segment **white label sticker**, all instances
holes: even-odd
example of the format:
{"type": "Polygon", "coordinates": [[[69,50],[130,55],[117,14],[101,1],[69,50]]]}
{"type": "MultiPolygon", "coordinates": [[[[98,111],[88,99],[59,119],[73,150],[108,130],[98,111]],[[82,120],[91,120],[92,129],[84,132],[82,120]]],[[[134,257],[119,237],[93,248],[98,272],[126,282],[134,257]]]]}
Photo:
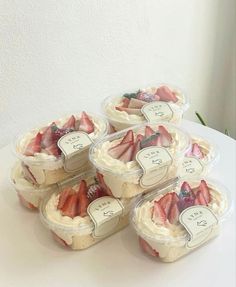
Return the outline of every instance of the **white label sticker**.
{"type": "Polygon", "coordinates": [[[195,248],[202,244],[206,241],[211,238],[211,236],[215,230],[216,227],[218,227],[218,220],[214,213],[213,214],[212,210],[205,206],[192,206],[182,211],[182,212],[179,217],[180,222],[185,228],[189,234],[190,238],[186,245],[186,247],[191,248],[195,248]]]}
{"type": "Polygon", "coordinates": [[[137,153],[136,158],[137,161],[143,170],[143,174],[140,180],[140,185],[144,188],[148,188],[154,186],[160,182],[166,175],[168,171],[169,167],[172,163],[172,158],[168,151],[165,148],[161,147],[152,146],[143,149],[137,153]]]}
{"type": "Polygon", "coordinates": [[[94,223],[95,227],[93,234],[94,237],[102,237],[106,236],[111,233],[115,229],[119,222],[124,208],[120,200],[114,198],[109,196],[106,196],[99,198],[89,204],[87,211],[91,218],[94,223]]]}
{"type": "Polygon", "coordinates": [[[182,167],[180,173],[181,176],[189,175],[193,176],[198,175],[202,173],[204,168],[203,167],[202,163],[196,158],[192,157],[184,157],[184,159],[182,163],[182,167]]]}
{"type": "Polygon", "coordinates": [[[170,121],[173,117],[173,111],[168,103],[160,101],[155,101],[157,102],[152,102],[147,104],[142,107],[141,111],[145,117],[149,122],[153,122],[163,120],[170,121]]]}
{"type": "Polygon", "coordinates": [[[76,131],[67,134],[63,136],[59,139],[57,144],[58,146],[61,150],[64,156],[64,168],[67,172],[71,172],[75,171],[83,165],[88,161],[88,149],[92,142],[92,141],[88,134],[84,132],[80,131],[76,131]]]}

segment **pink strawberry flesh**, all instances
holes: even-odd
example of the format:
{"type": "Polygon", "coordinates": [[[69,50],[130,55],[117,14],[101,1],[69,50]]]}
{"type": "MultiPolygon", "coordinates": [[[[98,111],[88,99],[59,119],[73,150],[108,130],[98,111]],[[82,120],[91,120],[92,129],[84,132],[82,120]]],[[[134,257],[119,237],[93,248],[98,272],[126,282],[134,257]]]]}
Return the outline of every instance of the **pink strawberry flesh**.
{"type": "Polygon", "coordinates": [[[142,250],[148,254],[152,256],[157,257],[159,256],[159,253],[150,246],[143,238],[139,237],[139,243],[142,250]]]}
{"type": "Polygon", "coordinates": [[[177,102],[178,100],[178,99],[175,94],[175,93],[170,90],[167,86],[162,86],[157,89],[155,94],[159,96],[160,97],[160,101],[161,101],[170,102],[168,101],[177,102]]]}
{"type": "Polygon", "coordinates": [[[154,222],[161,225],[165,224],[165,223],[167,219],[167,217],[164,210],[158,201],[155,201],[154,204],[152,218],[154,222]]]}
{"type": "Polygon", "coordinates": [[[62,129],[68,129],[66,128],[70,129],[73,129],[74,131],[75,127],[76,120],[74,116],[73,114],[63,126],[62,129]]]}
{"type": "Polygon", "coordinates": [[[134,140],[134,135],[132,130],[129,130],[124,137],[121,142],[121,144],[129,142],[133,142],[134,140]]]}
{"type": "Polygon", "coordinates": [[[100,185],[97,184],[93,184],[88,187],[87,197],[88,197],[90,202],[92,202],[92,201],[105,195],[106,195],[103,189],[100,185]]]}
{"type": "Polygon", "coordinates": [[[209,188],[205,180],[201,180],[201,182],[199,188],[202,194],[203,195],[206,202],[206,204],[210,203],[211,199],[211,197],[210,193],[209,188]]]}
{"type": "Polygon", "coordinates": [[[131,98],[128,106],[130,108],[136,109],[140,109],[146,104],[148,104],[144,101],[133,98],[131,98]]]}
{"type": "Polygon", "coordinates": [[[73,194],[68,196],[62,208],[61,207],[61,211],[63,215],[63,216],[67,216],[71,218],[74,218],[77,214],[77,194],[75,193],[73,194]]]}
{"type": "Polygon", "coordinates": [[[86,112],[83,111],[81,115],[79,127],[80,132],[81,131],[83,131],[89,134],[93,132],[94,132],[94,125],[92,121],[86,113],[86,112]]]}
{"type": "Polygon", "coordinates": [[[132,160],[136,160],[136,155],[141,149],[141,141],[139,140],[137,140],[134,146],[132,158],[132,160]]]}
{"type": "Polygon", "coordinates": [[[36,185],[38,184],[36,179],[30,170],[29,166],[28,166],[22,162],[21,167],[22,165],[23,176],[24,174],[25,179],[32,183],[32,184],[36,185]]]}
{"type": "Polygon", "coordinates": [[[171,145],[172,141],[172,137],[170,133],[168,132],[164,126],[160,125],[158,128],[158,130],[161,136],[161,140],[162,146],[167,147],[169,147],[171,145]]]}
{"type": "Polygon", "coordinates": [[[201,150],[201,147],[196,143],[195,142],[192,146],[192,155],[198,158],[198,159],[202,159],[204,156],[201,150]]]}
{"type": "Polygon", "coordinates": [[[138,134],[136,137],[137,142],[138,140],[142,141],[144,138],[144,136],[142,134],[138,134]]]}
{"type": "Polygon", "coordinates": [[[146,126],[145,129],[145,137],[149,137],[154,134],[155,134],[155,132],[150,126],[146,126]]]}
{"type": "Polygon", "coordinates": [[[200,189],[197,193],[196,197],[196,201],[200,204],[198,205],[205,205],[206,206],[207,205],[207,201],[206,201],[204,196],[202,192],[201,191],[200,189]]]}
{"type": "Polygon", "coordinates": [[[116,110],[123,112],[127,112],[125,113],[132,115],[137,115],[142,116],[142,114],[140,110],[141,109],[130,108],[120,107],[116,107],[116,110]]]}
{"type": "Polygon", "coordinates": [[[71,187],[67,187],[69,188],[66,188],[60,193],[59,200],[57,207],[57,209],[62,209],[68,197],[69,196],[73,194],[74,192],[72,188],[71,187]]]}
{"type": "Polygon", "coordinates": [[[122,100],[122,107],[128,108],[129,104],[130,104],[130,100],[127,98],[125,96],[122,100]]]}
{"type": "Polygon", "coordinates": [[[45,129],[42,135],[42,140],[41,144],[42,148],[46,148],[52,145],[55,141],[55,139],[53,137],[53,130],[56,130],[58,128],[54,122],[52,124],[45,129]]]}
{"type": "Polygon", "coordinates": [[[160,205],[163,209],[167,217],[168,217],[169,212],[172,204],[172,194],[170,193],[168,193],[165,195],[158,201],[160,205]]]}
{"type": "Polygon", "coordinates": [[[176,224],[178,221],[179,220],[179,216],[180,212],[179,213],[178,205],[176,204],[174,204],[171,206],[171,210],[170,208],[168,219],[171,224],[176,224]]]}
{"type": "Polygon", "coordinates": [[[54,155],[56,157],[60,156],[61,152],[61,151],[55,142],[54,144],[53,142],[53,144],[45,149],[43,150],[49,155],[54,155]]]}
{"type": "Polygon", "coordinates": [[[191,197],[185,197],[181,198],[178,202],[178,205],[177,203],[180,212],[181,212],[185,209],[189,207],[194,205],[195,198],[191,197]]]}
{"type": "Polygon", "coordinates": [[[126,163],[132,160],[132,157],[134,148],[134,144],[132,142],[128,148],[119,158],[119,160],[120,160],[126,163]]]}
{"type": "Polygon", "coordinates": [[[27,146],[24,152],[24,155],[29,156],[34,156],[35,153],[39,153],[41,151],[41,147],[42,135],[41,133],[37,133],[37,134],[30,142],[27,146]]]}
{"type": "Polygon", "coordinates": [[[116,159],[117,159],[129,148],[132,143],[133,142],[126,142],[128,143],[119,144],[109,149],[108,154],[109,152],[109,155],[116,159]]]}
{"type": "Polygon", "coordinates": [[[77,205],[78,215],[82,217],[83,217],[87,215],[87,208],[90,202],[87,196],[87,190],[88,192],[87,184],[85,180],[82,180],[80,183],[79,190],[77,195],[78,199],[78,207],[77,205]]]}
{"type": "Polygon", "coordinates": [[[113,196],[113,195],[110,188],[107,186],[104,180],[104,177],[101,173],[97,172],[96,171],[96,176],[100,185],[105,193],[106,194],[112,196],[113,196]]]}

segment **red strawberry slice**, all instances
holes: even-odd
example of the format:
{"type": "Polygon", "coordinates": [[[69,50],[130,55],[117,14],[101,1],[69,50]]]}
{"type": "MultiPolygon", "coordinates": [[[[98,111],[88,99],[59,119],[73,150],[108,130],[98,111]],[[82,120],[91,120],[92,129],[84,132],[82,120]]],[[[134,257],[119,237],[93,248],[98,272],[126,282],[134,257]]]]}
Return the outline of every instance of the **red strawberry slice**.
{"type": "Polygon", "coordinates": [[[42,140],[41,144],[42,148],[46,148],[52,145],[55,141],[55,139],[53,135],[53,130],[57,130],[58,128],[54,122],[44,130],[42,136],[42,140]]]}
{"type": "Polygon", "coordinates": [[[138,140],[142,141],[144,138],[144,136],[142,134],[138,134],[136,137],[137,142],[138,140]]]}
{"type": "Polygon", "coordinates": [[[136,160],[136,155],[141,149],[141,140],[139,140],[141,139],[137,140],[134,146],[132,157],[132,160],[136,160]]]}
{"type": "Polygon", "coordinates": [[[132,115],[137,115],[142,116],[142,114],[140,110],[140,109],[127,108],[123,107],[116,107],[116,110],[123,112],[127,112],[125,113],[132,115]]]}
{"type": "Polygon", "coordinates": [[[189,184],[185,181],[184,181],[181,186],[181,191],[185,191],[186,193],[190,193],[191,195],[192,191],[192,190],[189,184]]]}
{"type": "Polygon", "coordinates": [[[37,134],[30,142],[27,146],[24,152],[24,155],[28,156],[32,156],[36,153],[39,153],[41,150],[41,145],[42,135],[41,133],[37,133],[37,134]]]}
{"type": "Polygon", "coordinates": [[[177,205],[176,203],[172,205],[170,210],[169,213],[168,219],[171,224],[176,224],[178,222],[179,216],[179,210],[177,205]]]}
{"type": "Polygon", "coordinates": [[[32,173],[29,168],[29,166],[25,165],[22,161],[22,164],[21,164],[24,177],[33,184],[36,185],[38,184],[36,180],[36,179],[32,173]]]}
{"type": "Polygon", "coordinates": [[[159,256],[159,253],[150,246],[143,238],[139,237],[139,243],[142,250],[148,254],[152,256],[157,257],[159,256]]]}
{"type": "Polygon", "coordinates": [[[107,186],[105,182],[102,174],[98,172],[96,172],[96,176],[100,185],[105,193],[108,195],[114,196],[113,195],[110,188],[107,186]]]}
{"type": "Polygon", "coordinates": [[[103,189],[100,185],[96,184],[93,184],[88,187],[87,197],[89,198],[90,202],[91,202],[96,199],[106,195],[103,189]]]}
{"type": "Polygon", "coordinates": [[[128,98],[124,97],[122,100],[122,107],[128,108],[127,107],[129,106],[130,100],[128,98]]]}
{"type": "Polygon", "coordinates": [[[73,218],[77,215],[77,200],[78,202],[77,194],[75,193],[73,194],[68,196],[62,208],[61,207],[61,211],[63,215],[63,216],[67,216],[73,218]]]}
{"type": "Polygon", "coordinates": [[[167,217],[164,210],[158,201],[155,201],[154,204],[152,218],[155,223],[163,225],[163,223],[164,225],[167,219],[167,217]]]}
{"type": "Polygon", "coordinates": [[[149,137],[154,134],[155,134],[155,132],[150,126],[146,126],[145,129],[145,137],[149,137]]]}
{"type": "Polygon", "coordinates": [[[209,188],[205,180],[201,180],[201,182],[199,188],[201,192],[204,197],[207,204],[211,201],[211,197],[210,193],[209,188]]]}
{"type": "Polygon", "coordinates": [[[77,195],[78,199],[77,211],[78,211],[79,216],[83,217],[87,215],[87,208],[90,202],[87,196],[87,190],[88,192],[87,184],[85,180],[82,180],[80,183],[79,190],[77,195]]]}
{"type": "Polygon", "coordinates": [[[163,209],[168,219],[169,212],[172,204],[172,198],[173,198],[171,193],[168,193],[165,195],[158,201],[160,205],[163,209]]]}
{"type": "Polygon", "coordinates": [[[134,148],[134,144],[132,144],[134,143],[130,144],[129,148],[119,157],[119,160],[124,162],[126,163],[132,160],[132,157],[134,148]]]}
{"type": "Polygon", "coordinates": [[[18,197],[21,204],[25,207],[31,210],[35,210],[38,208],[36,207],[31,203],[25,200],[25,199],[22,195],[17,192],[18,197]]]}
{"type": "Polygon", "coordinates": [[[60,244],[66,247],[69,245],[61,238],[55,233],[52,231],[51,230],[52,234],[52,235],[55,241],[56,241],[60,244]]]}
{"type": "Polygon", "coordinates": [[[74,131],[75,127],[76,120],[73,114],[63,126],[62,129],[73,129],[74,131]]]}
{"type": "Polygon", "coordinates": [[[175,193],[177,192],[173,192],[169,194],[173,195],[172,196],[172,204],[175,204],[179,202],[179,196],[175,193]]]}
{"type": "Polygon", "coordinates": [[[121,142],[121,144],[131,142],[135,141],[134,140],[134,135],[132,130],[129,130],[124,137],[121,142]]]}
{"type": "Polygon", "coordinates": [[[200,206],[201,205],[205,205],[206,207],[207,203],[202,192],[199,190],[197,193],[196,198],[194,202],[196,204],[195,202],[198,202],[200,206]]]}
{"type": "Polygon", "coordinates": [[[74,191],[71,187],[67,187],[69,188],[66,188],[60,193],[59,200],[57,207],[57,209],[62,209],[68,197],[74,193],[74,191]]]}
{"type": "Polygon", "coordinates": [[[198,157],[196,158],[202,159],[204,156],[199,145],[196,143],[195,142],[192,146],[192,152],[191,152],[193,156],[198,157]]]}
{"type": "Polygon", "coordinates": [[[147,102],[133,98],[131,98],[128,106],[130,108],[137,109],[141,109],[146,103],[147,105],[147,102]]]}
{"type": "Polygon", "coordinates": [[[128,143],[119,144],[109,149],[108,154],[109,152],[109,155],[116,159],[117,159],[129,148],[132,143],[133,142],[126,142],[128,143]]]}
{"type": "Polygon", "coordinates": [[[89,134],[93,132],[94,130],[94,125],[92,121],[86,113],[86,112],[83,111],[81,115],[79,127],[80,132],[81,131],[83,131],[89,134]]]}
{"type": "Polygon", "coordinates": [[[43,150],[49,155],[54,155],[56,157],[60,156],[61,152],[61,151],[58,147],[56,143],[54,143],[45,149],[43,150]]]}
{"type": "Polygon", "coordinates": [[[170,146],[172,141],[172,137],[171,135],[164,126],[160,125],[158,128],[159,133],[160,131],[161,137],[162,146],[166,146],[166,147],[170,146]]]}
{"type": "Polygon", "coordinates": [[[162,86],[160,87],[156,90],[155,94],[159,96],[161,101],[170,102],[168,101],[177,102],[178,100],[178,99],[175,94],[175,93],[170,90],[167,86],[162,86]]]}

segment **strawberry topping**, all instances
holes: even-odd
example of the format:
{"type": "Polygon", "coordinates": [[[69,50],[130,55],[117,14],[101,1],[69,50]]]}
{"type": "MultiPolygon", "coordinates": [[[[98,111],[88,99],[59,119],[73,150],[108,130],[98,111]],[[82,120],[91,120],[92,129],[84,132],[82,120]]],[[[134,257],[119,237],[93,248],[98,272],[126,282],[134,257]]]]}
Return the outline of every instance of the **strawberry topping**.
{"type": "Polygon", "coordinates": [[[160,97],[160,101],[161,101],[170,102],[168,101],[177,102],[178,100],[178,99],[173,91],[172,91],[166,86],[162,86],[157,89],[155,94],[159,96],[160,97]]]}
{"type": "Polygon", "coordinates": [[[133,152],[134,148],[134,144],[130,144],[128,148],[119,158],[120,160],[126,163],[127,162],[131,161],[132,159],[133,152]]]}
{"type": "Polygon", "coordinates": [[[135,141],[134,140],[134,135],[132,130],[129,130],[124,137],[121,142],[121,144],[131,142],[135,141]]]}
{"type": "Polygon", "coordinates": [[[66,200],[62,208],[61,209],[62,214],[65,216],[67,216],[73,218],[77,215],[77,194],[75,193],[70,195],[69,195],[66,200]]]}
{"type": "Polygon", "coordinates": [[[159,256],[159,254],[156,250],[152,249],[152,248],[143,238],[139,237],[139,241],[140,247],[141,247],[143,251],[152,256],[157,257],[159,256]]]}
{"type": "Polygon", "coordinates": [[[83,131],[89,134],[93,132],[94,130],[94,125],[92,121],[93,120],[90,120],[89,116],[83,111],[81,115],[79,127],[80,132],[81,131],[83,131]]]}
{"type": "Polygon", "coordinates": [[[78,207],[77,205],[78,215],[82,217],[83,217],[87,215],[87,208],[89,204],[89,200],[87,196],[87,190],[88,190],[86,181],[84,180],[82,180],[80,184],[78,194],[77,193],[78,199],[78,207]]]}
{"type": "Polygon", "coordinates": [[[27,146],[24,152],[25,155],[28,156],[32,156],[36,153],[39,153],[41,150],[41,146],[42,134],[40,133],[38,133],[30,142],[27,146]]]}
{"type": "Polygon", "coordinates": [[[62,209],[68,197],[69,196],[73,194],[74,192],[72,188],[71,187],[67,187],[69,188],[66,188],[60,193],[59,200],[57,207],[57,209],[62,209]]]}
{"type": "Polygon", "coordinates": [[[163,225],[163,223],[164,225],[167,219],[167,217],[163,208],[160,204],[159,201],[155,201],[154,204],[152,218],[153,219],[155,223],[163,225]]]}
{"type": "Polygon", "coordinates": [[[63,126],[62,129],[70,129],[74,130],[75,128],[75,124],[76,120],[74,116],[73,114],[63,126]]]}

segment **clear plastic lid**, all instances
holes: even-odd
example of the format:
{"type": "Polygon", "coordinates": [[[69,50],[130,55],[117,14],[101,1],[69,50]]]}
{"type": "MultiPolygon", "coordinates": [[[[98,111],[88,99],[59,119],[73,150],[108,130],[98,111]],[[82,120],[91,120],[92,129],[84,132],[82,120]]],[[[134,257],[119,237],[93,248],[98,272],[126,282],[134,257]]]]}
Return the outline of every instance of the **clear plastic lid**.
{"type": "Polygon", "coordinates": [[[50,170],[50,165],[54,168],[58,168],[62,167],[62,160],[61,151],[57,145],[58,140],[63,136],[71,132],[80,131],[84,132],[94,141],[107,134],[108,130],[108,122],[104,117],[90,113],[80,112],[67,115],[49,123],[33,129],[28,132],[18,136],[13,143],[13,152],[19,159],[29,164],[37,166],[42,166],[46,165],[50,170]]]}
{"type": "Polygon", "coordinates": [[[102,103],[102,110],[105,115],[110,119],[123,123],[127,123],[127,120],[130,125],[136,125],[146,121],[145,116],[141,113],[141,109],[145,104],[156,101],[161,101],[167,103],[171,108],[174,113],[179,111],[184,112],[189,108],[189,101],[187,97],[185,92],[181,89],[171,84],[163,83],[159,83],[152,87],[145,88],[118,96],[110,96],[104,99],[102,103]],[[125,98],[128,99],[135,99],[128,105],[127,103],[123,104],[122,100],[125,98]],[[132,112],[126,109],[118,109],[122,103],[122,107],[134,109],[132,112]],[[168,90],[167,92],[161,90],[164,88],[168,90]],[[158,96],[158,92],[160,89],[160,96],[158,96]],[[134,101],[138,99],[139,102],[134,101]],[[167,93],[167,95],[164,94],[167,93]],[[170,94],[173,93],[173,95],[170,94]]]}
{"type": "Polygon", "coordinates": [[[229,190],[222,184],[210,178],[194,177],[196,178],[180,179],[172,184],[166,185],[162,188],[155,189],[146,195],[139,197],[133,206],[130,219],[132,225],[138,235],[145,239],[164,243],[173,242],[177,244],[183,241],[187,241],[190,237],[184,227],[180,224],[179,219],[180,213],[190,207],[200,205],[208,208],[213,212],[220,222],[224,221],[229,215],[231,208],[231,200],[229,190]]]}
{"type": "MultiPolygon", "coordinates": [[[[181,128],[179,128],[171,124],[164,122],[154,123],[156,124],[147,123],[123,130],[104,137],[98,141],[90,147],[90,160],[96,168],[100,171],[107,171],[116,175],[128,177],[132,175],[140,175],[144,172],[141,167],[137,162],[134,157],[132,161],[124,162],[119,159],[115,158],[109,154],[111,149],[115,147],[120,145],[128,133],[132,131],[134,137],[133,142],[137,142],[140,137],[142,138],[141,143],[145,146],[149,139],[152,139],[152,135],[150,136],[146,136],[146,129],[154,131],[157,136],[159,127],[163,127],[171,137],[172,139],[168,147],[161,146],[167,150],[170,155],[174,158],[183,157],[190,147],[190,138],[187,132],[186,132],[181,128]]],[[[155,141],[155,135],[154,138],[155,141]]]]}
{"type": "MultiPolygon", "coordinates": [[[[60,232],[71,233],[90,234],[95,229],[95,225],[90,216],[87,212],[87,208],[90,203],[102,198],[108,197],[104,190],[97,180],[95,169],[87,172],[82,173],[76,176],[71,179],[68,179],[58,184],[58,191],[53,191],[48,193],[41,203],[40,208],[40,217],[43,224],[48,228],[52,230],[60,230],[60,232]],[[70,217],[71,209],[67,209],[68,205],[67,200],[70,200],[69,196],[77,194],[78,201],[77,206],[81,206],[81,208],[78,212],[73,214],[74,217],[70,217]],[[82,199],[78,197],[78,192],[81,192],[80,188],[83,183],[83,186],[86,181],[86,191],[82,191],[86,193],[87,197],[82,199]],[[66,199],[60,207],[61,202],[63,201],[62,197],[66,196],[65,195],[67,191],[66,199]],[[83,215],[80,213],[82,211],[83,215]]],[[[123,207],[123,215],[129,212],[134,201],[124,199],[119,201],[123,207]]]]}

